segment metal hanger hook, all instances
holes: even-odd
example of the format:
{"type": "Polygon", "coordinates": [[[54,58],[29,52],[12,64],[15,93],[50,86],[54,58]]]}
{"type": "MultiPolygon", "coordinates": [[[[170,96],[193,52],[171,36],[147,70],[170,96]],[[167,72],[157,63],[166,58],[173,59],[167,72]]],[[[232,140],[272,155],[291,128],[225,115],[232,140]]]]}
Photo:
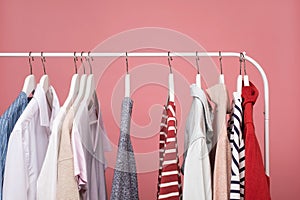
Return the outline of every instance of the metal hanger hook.
{"type": "Polygon", "coordinates": [[[196,51],[196,62],[197,70],[197,74],[200,74],[200,69],[199,65],[200,57],[198,55],[198,51],[196,51]]]}
{"type": "Polygon", "coordinates": [[[76,75],[78,72],[77,63],[78,59],[76,55],[76,52],[74,52],[74,63],[75,71],[76,75]]]}
{"type": "Polygon", "coordinates": [[[31,55],[32,52],[29,52],[29,58],[30,72],[31,76],[33,73],[32,69],[32,65],[31,61],[34,61],[34,59],[31,55]]]}
{"type": "Polygon", "coordinates": [[[126,57],[126,72],[128,75],[128,53],[127,52],[125,53],[126,57]]]}
{"type": "Polygon", "coordinates": [[[245,52],[243,52],[243,57],[244,71],[244,75],[247,75],[246,69],[246,65],[245,52]]]}
{"type": "Polygon", "coordinates": [[[239,74],[242,75],[242,65],[244,58],[244,54],[242,53],[240,53],[240,59],[239,57],[240,65],[240,70],[239,74]]]}
{"type": "Polygon", "coordinates": [[[173,60],[171,56],[170,55],[170,50],[168,53],[168,64],[170,69],[170,73],[172,73],[172,69],[171,62],[173,60]]]}
{"type": "Polygon", "coordinates": [[[91,52],[89,50],[88,55],[86,58],[87,63],[88,62],[90,69],[90,74],[92,74],[92,66],[90,60],[94,61],[92,60],[94,60],[90,55],[91,52]]]}
{"type": "Polygon", "coordinates": [[[46,71],[45,64],[46,60],[44,56],[43,57],[43,52],[41,52],[41,59],[43,67],[44,74],[46,75],[47,74],[46,71]]]}
{"type": "Polygon", "coordinates": [[[85,66],[83,60],[83,55],[84,51],[82,51],[81,54],[81,56],[80,60],[83,67],[84,73],[85,75],[86,73],[85,66]]]}
{"type": "Polygon", "coordinates": [[[221,51],[219,51],[219,57],[220,69],[222,75],[223,73],[222,62],[222,58],[221,51]]]}

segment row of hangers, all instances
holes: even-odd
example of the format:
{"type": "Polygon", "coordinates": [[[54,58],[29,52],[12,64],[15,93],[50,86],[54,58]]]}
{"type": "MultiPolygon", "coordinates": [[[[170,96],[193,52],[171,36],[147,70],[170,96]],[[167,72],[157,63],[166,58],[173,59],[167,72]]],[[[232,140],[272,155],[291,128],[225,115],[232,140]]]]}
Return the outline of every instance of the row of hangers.
{"type": "MultiPolygon", "coordinates": [[[[89,64],[90,68],[90,73],[88,76],[85,71],[85,67],[82,55],[80,59],[84,70],[84,74],[80,76],[77,72],[77,64],[78,58],[75,56],[77,52],[74,52],[74,59],[75,73],[72,77],[69,93],[65,102],[62,108],[68,109],[72,104],[76,112],[81,102],[89,103],[95,91],[94,76],[92,72],[92,66],[90,60],[94,61],[90,55],[90,51],[87,57],[84,57],[89,64]]],[[[36,87],[36,81],[35,77],[32,72],[32,62],[35,59],[31,55],[30,51],[29,56],[30,74],[25,79],[22,91],[25,92],[28,97],[33,94],[36,87]]],[[[43,67],[44,74],[41,78],[39,83],[43,89],[46,94],[47,99],[48,103],[52,102],[52,96],[50,92],[49,93],[50,81],[48,74],[47,76],[45,65],[46,60],[44,56],[42,51],[41,53],[41,59],[43,67]]],[[[83,54],[84,52],[80,53],[83,54]]]]}
{"type": "MultiPolygon", "coordinates": [[[[94,76],[92,72],[92,66],[90,61],[94,59],[90,56],[90,52],[88,52],[88,56],[84,58],[88,62],[90,69],[90,74],[88,75],[86,74],[85,67],[83,59],[83,52],[81,52],[81,56],[80,60],[83,67],[84,73],[81,78],[77,72],[77,65],[78,57],[76,57],[76,52],[74,52],[74,59],[75,73],[72,77],[71,84],[68,96],[63,106],[68,109],[72,103],[77,109],[82,101],[87,103],[90,101],[95,90],[94,76]]],[[[245,53],[240,53],[240,72],[237,79],[237,92],[241,93],[242,85],[249,86],[249,78],[246,72],[245,53]],[[242,76],[242,63],[244,63],[244,76],[242,76]]],[[[29,52],[29,56],[30,74],[26,77],[22,91],[28,96],[34,92],[36,85],[35,77],[32,73],[32,62],[35,59],[31,56],[31,52],[29,52]]],[[[46,73],[45,63],[46,61],[45,57],[43,56],[43,52],[41,52],[41,58],[44,74],[41,78],[39,83],[40,83],[46,94],[48,94],[47,98],[51,103],[51,96],[48,92],[50,85],[50,81],[49,77],[46,73]]],[[[168,64],[170,69],[169,78],[168,85],[169,83],[169,100],[173,102],[175,98],[174,85],[174,78],[172,70],[171,61],[174,59],[170,56],[170,52],[168,52],[168,64]]],[[[125,97],[130,97],[130,75],[128,71],[128,56],[126,51],[126,64],[125,87],[125,97]]],[[[196,51],[195,55],[196,59],[197,72],[196,77],[196,85],[201,88],[201,79],[199,63],[200,58],[197,51],[196,51]]],[[[220,74],[219,79],[219,83],[225,84],[225,80],[222,67],[222,58],[221,51],[219,51],[220,74]]]]}
{"type": "MultiPolygon", "coordinates": [[[[245,87],[250,85],[249,80],[249,78],[246,72],[246,67],[245,52],[241,53],[240,54],[239,60],[240,62],[240,71],[237,80],[237,92],[241,94],[243,83],[245,87]],[[244,76],[242,76],[242,62],[244,65],[244,76]]],[[[170,68],[169,81],[169,99],[174,102],[175,95],[174,94],[174,79],[172,71],[171,63],[172,57],[170,57],[170,52],[168,52],[168,63],[170,68]]],[[[199,68],[200,68],[199,65],[200,56],[199,58],[198,53],[196,50],[196,63],[197,69],[196,80],[196,84],[200,89],[201,87],[201,76],[199,68]]],[[[225,84],[225,80],[222,67],[222,58],[221,51],[219,51],[220,74],[219,79],[219,83],[224,84],[225,84]]]]}

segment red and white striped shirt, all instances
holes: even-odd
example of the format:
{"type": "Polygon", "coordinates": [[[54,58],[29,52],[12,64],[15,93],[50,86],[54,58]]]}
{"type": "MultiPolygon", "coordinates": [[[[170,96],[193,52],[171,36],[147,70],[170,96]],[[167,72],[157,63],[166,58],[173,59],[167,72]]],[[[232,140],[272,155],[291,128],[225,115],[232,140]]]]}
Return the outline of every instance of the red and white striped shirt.
{"type": "Polygon", "coordinates": [[[181,180],[179,162],[177,140],[176,136],[177,132],[176,121],[176,116],[175,103],[169,101],[167,106],[164,109],[161,123],[160,138],[160,142],[159,146],[160,150],[159,154],[160,158],[160,162],[158,182],[158,190],[157,199],[170,200],[180,200],[182,193],[181,184],[181,180]]]}

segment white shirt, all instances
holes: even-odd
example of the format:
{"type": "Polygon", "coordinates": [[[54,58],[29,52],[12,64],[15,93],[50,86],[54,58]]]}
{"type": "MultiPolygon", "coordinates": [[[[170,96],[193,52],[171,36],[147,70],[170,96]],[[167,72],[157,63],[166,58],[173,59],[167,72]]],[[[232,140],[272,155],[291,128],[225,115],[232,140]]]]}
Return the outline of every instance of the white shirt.
{"type": "Polygon", "coordinates": [[[196,199],[207,200],[212,200],[211,175],[211,171],[209,157],[209,149],[211,144],[212,122],[212,115],[210,106],[205,95],[204,91],[194,84],[191,87],[191,96],[193,96],[193,100],[186,124],[185,137],[185,141],[184,141],[186,153],[185,152],[184,169],[184,179],[183,196],[183,200],[192,200],[196,199]]]}
{"type": "Polygon", "coordinates": [[[48,93],[52,95],[52,102],[48,103],[46,95],[42,87],[38,84],[33,97],[18,120],[13,130],[9,141],[6,162],[6,166],[4,175],[3,194],[3,200],[36,200],[36,185],[38,176],[43,163],[48,144],[48,139],[51,131],[53,120],[57,115],[59,108],[59,102],[56,93],[52,86],[50,86],[48,93]]]}
{"type": "Polygon", "coordinates": [[[37,199],[40,200],[56,200],[56,196],[57,176],[57,169],[58,149],[58,145],[60,140],[62,129],[63,119],[64,121],[67,111],[65,107],[61,107],[56,117],[53,122],[53,126],[49,140],[49,144],[48,147],[43,164],[37,182],[37,199]]]}

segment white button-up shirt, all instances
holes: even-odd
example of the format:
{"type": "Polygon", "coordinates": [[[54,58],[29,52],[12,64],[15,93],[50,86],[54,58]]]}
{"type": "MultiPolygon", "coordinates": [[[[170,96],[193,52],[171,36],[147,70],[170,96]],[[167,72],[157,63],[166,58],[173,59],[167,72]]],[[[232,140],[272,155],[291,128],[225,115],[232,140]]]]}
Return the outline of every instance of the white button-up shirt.
{"type": "Polygon", "coordinates": [[[48,147],[42,167],[37,181],[37,199],[40,200],[56,200],[56,196],[57,176],[57,168],[58,150],[58,146],[60,139],[62,131],[62,125],[66,115],[67,111],[65,107],[61,107],[57,116],[54,120],[48,147]]]}
{"type": "Polygon", "coordinates": [[[32,99],[17,122],[12,132],[8,145],[5,173],[4,173],[3,196],[4,200],[36,200],[36,185],[38,176],[47,150],[49,137],[51,131],[53,120],[56,116],[59,110],[59,102],[55,90],[50,86],[47,96],[52,95],[52,102],[48,102],[46,95],[42,87],[38,84],[32,99]]]}
{"type": "Polygon", "coordinates": [[[194,200],[198,199],[205,200],[212,200],[211,175],[211,171],[209,157],[209,151],[211,147],[212,131],[212,115],[210,106],[205,95],[204,91],[194,84],[191,87],[191,95],[193,98],[193,100],[186,124],[185,137],[184,145],[185,143],[185,151],[188,151],[185,153],[184,168],[184,179],[183,196],[183,200],[194,200]]]}

